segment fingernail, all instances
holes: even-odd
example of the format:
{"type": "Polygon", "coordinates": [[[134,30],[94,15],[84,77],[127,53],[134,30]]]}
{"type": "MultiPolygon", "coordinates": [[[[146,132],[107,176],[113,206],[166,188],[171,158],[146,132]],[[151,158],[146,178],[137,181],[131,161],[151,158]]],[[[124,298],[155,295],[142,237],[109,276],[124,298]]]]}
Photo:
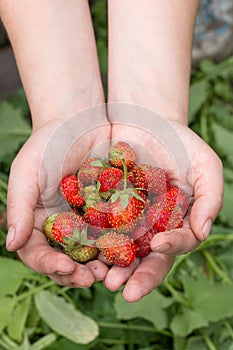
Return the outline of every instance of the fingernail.
{"type": "Polygon", "coordinates": [[[212,223],[211,219],[208,219],[205,223],[202,228],[203,238],[205,240],[206,240],[209,234],[211,229],[212,223]]]}
{"type": "Polygon", "coordinates": [[[56,274],[62,276],[69,275],[73,273],[73,271],[66,272],[58,271],[57,270],[56,274]]]}
{"type": "Polygon", "coordinates": [[[157,246],[152,247],[152,250],[157,252],[162,253],[168,252],[171,248],[171,244],[167,242],[165,243],[163,243],[157,246]]]}
{"type": "Polygon", "coordinates": [[[13,242],[15,238],[15,229],[11,226],[8,231],[6,241],[6,246],[7,248],[10,247],[10,246],[13,242]]]}

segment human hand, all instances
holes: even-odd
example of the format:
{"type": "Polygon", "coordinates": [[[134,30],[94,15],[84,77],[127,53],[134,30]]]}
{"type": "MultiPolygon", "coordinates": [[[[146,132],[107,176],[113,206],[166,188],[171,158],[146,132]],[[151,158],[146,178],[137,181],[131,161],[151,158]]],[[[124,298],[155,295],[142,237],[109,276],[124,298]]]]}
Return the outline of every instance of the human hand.
{"type": "Polygon", "coordinates": [[[173,183],[178,185],[187,192],[191,199],[191,207],[184,221],[183,227],[169,232],[161,232],[156,234],[151,242],[152,252],[142,260],[136,259],[134,263],[126,268],[122,268],[114,266],[108,271],[104,284],[111,290],[117,290],[126,282],[123,295],[127,302],[136,302],[161,283],[171,268],[176,255],[184,254],[196,248],[202,241],[207,239],[212,224],[222,206],[223,182],[221,161],[210,147],[192,131],[187,126],[176,121],[163,119],[152,112],[135,106],[117,105],[112,104],[109,108],[109,113],[114,115],[113,119],[112,136],[113,140],[123,139],[138,149],[139,162],[155,161],[158,166],[166,169],[173,183]],[[127,123],[124,121],[127,114],[127,123]]]}
{"type": "Polygon", "coordinates": [[[98,151],[108,146],[109,134],[109,125],[105,117],[104,107],[100,106],[81,112],[77,115],[62,122],[58,120],[50,122],[34,131],[13,162],[10,174],[7,213],[9,229],[7,240],[7,247],[9,251],[17,250],[22,261],[31,268],[39,273],[47,275],[59,284],[74,287],[90,287],[95,280],[103,280],[108,270],[107,266],[100,261],[96,260],[83,265],[75,262],[64,254],[56,251],[49,245],[42,232],[43,220],[50,214],[63,209],[64,202],[59,195],[58,189],[61,178],[76,171],[80,163],[91,151],[97,147],[98,151]]]}

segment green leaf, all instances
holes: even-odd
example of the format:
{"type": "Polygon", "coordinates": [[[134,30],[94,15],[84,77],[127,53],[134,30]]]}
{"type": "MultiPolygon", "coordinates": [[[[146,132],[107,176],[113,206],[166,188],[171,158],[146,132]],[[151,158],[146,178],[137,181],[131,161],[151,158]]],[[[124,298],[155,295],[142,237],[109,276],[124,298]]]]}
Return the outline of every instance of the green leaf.
{"type": "Polygon", "coordinates": [[[173,338],[173,346],[174,350],[186,350],[186,339],[187,338],[181,337],[174,335],[173,338]]]}
{"type": "Polygon", "coordinates": [[[31,302],[31,298],[27,298],[17,305],[10,319],[8,327],[8,333],[12,339],[13,339],[19,342],[22,341],[23,337],[23,333],[26,321],[28,316],[30,304],[31,302]]]}
{"type": "Polygon", "coordinates": [[[105,25],[107,22],[107,5],[106,0],[98,0],[100,1],[95,1],[91,7],[91,10],[92,14],[95,18],[94,22],[97,24],[97,28],[98,30],[98,26],[102,24],[103,25],[106,27],[105,25]]]}
{"type": "Polygon", "coordinates": [[[185,337],[190,334],[190,333],[196,329],[203,327],[208,326],[208,321],[198,312],[190,309],[186,307],[183,307],[182,312],[183,313],[177,314],[175,315],[170,325],[171,329],[175,335],[179,336],[180,337],[185,337]]]}
{"type": "Polygon", "coordinates": [[[27,333],[25,331],[23,343],[18,347],[18,350],[32,350],[31,344],[30,344],[27,333]]]}
{"type": "Polygon", "coordinates": [[[216,64],[212,61],[209,59],[203,59],[202,61],[201,59],[200,65],[200,69],[203,73],[208,74],[212,72],[216,69],[216,64]]]}
{"type": "Polygon", "coordinates": [[[190,88],[190,92],[189,111],[189,123],[193,122],[194,118],[196,114],[200,109],[206,100],[208,96],[209,83],[205,80],[201,80],[193,83],[190,88]]]}
{"type": "Polygon", "coordinates": [[[101,39],[97,41],[97,47],[99,60],[101,73],[105,75],[107,74],[108,64],[108,52],[106,40],[101,39]]]}
{"type": "Polygon", "coordinates": [[[194,337],[190,337],[187,341],[187,345],[186,350],[209,350],[204,341],[202,337],[200,336],[192,336],[194,337]]]}
{"type": "MultiPolygon", "coordinates": [[[[145,203],[145,200],[139,195],[134,191],[133,196],[134,197],[139,200],[145,203]]],[[[142,187],[141,190],[143,190],[142,187]]]]}
{"type": "Polygon", "coordinates": [[[217,81],[214,87],[214,89],[215,93],[225,101],[231,101],[232,97],[231,87],[229,83],[230,82],[224,81],[217,81]]]}
{"type": "Polygon", "coordinates": [[[6,101],[10,103],[14,108],[17,108],[21,110],[23,115],[24,116],[28,116],[30,113],[30,111],[26,96],[26,95],[23,89],[21,87],[17,92],[7,97],[6,101]]]}
{"type": "Polygon", "coordinates": [[[97,181],[97,183],[96,188],[98,192],[100,191],[100,187],[101,187],[100,181],[97,181]]]}
{"type": "Polygon", "coordinates": [[[117,192],[115,192],[111,197],[110,199],[112,203],[116,201],[119,197],[119,193],[117,192]]]}
{"type": "Polygon", "coordinates": [[[15,299],[8,297],[0,297],[0,316],[1,314],[0,321],[0,334],[4,328],[8,325],[12,312],[16,304],[16,299],[15,299]]]}
{"type": "Polygon", "coordinates": [[[225,318],[233,316],[233,283],[224,284],[211,282],[205,275],[200,273],[198,279],[195,279],[188,276],[183,276],[182,281],[184,288],[186,296],[192,308],[192,310],[198,312],[206,321],[215,322],[222,320],[225,318]]]}
{"type": "Polygon", "coordinates": [[[233,217],[232,213],[233,203],[233,184],[228,184],[230,183],[225,182],[224,189],[223,206],[219,215],[220,218],[222,222],[228,225],[233,227],[233,217]]]}
{"type": "Polygon", "coordinates": [[[232,169],[225,166],[224,169],[224,177],[225,181],[232,182],[233,182],[233,171],[232,169]]]}
{"type": "Polygon", "coordinates": [[[97,159],[95,160],[94,160],[91,162],[90,163],[91,166],[102,167],[103,165],[103,161],[101,159],[97,159]]]}
{"type": "Polygon", "coordinates": [[[224,155],[228,156],[232,156],[233,154],[233,148],[232,135],[232,131],[229,130],[221,126],[219,123],[213,122],[212,125],[212,129],[214,133],[215,138],[215,142],[217,147],[224,155]]]}
{"type": "Polygon", "coordinates": [[[98,326],[94,320],[86,316],[79,311],[75,309],[75,307],[67,302],[61,297],[56,296],[48,291],[42,291],[35,295],[35,300],[36,306],[41,317],[47,324],[51,329],[60,335],[78,344],[86,344],[94,340],[98,335],[98,326]]]}
{"type": "Polygon", "coordinates": [[[126,209],[127,205],[128,207],[129,201],[129,196],[126,194],[121,194],[120,197],[120,201],[123,208],[124,209],[126,209]]]}
{"type": "Polygon", "coordinates": [[[233,287],[233,283],[225,284],[209,281],[205,275],[197,271],[198,278],[193,278],[188,275],[182,276],[182,281],[184,288],[186,298],[189,306],[183,306],[173,318],[170,325],[172,331],[178,336],[185,337],[194,331],[203,327],[207,327],[211,322],[218,322],[233,316],[233,295],[232,291],[233,287]]]}
{"type": "MultiPolygon", "coordinates": [[[[46,350],[87,350],[92,348],[92,345],[83,345],[79,344],[77,348],[77,344],[74,343],[64,338],[63,338],[57,341],[53,344],[47,347],[46,346],[46,350]]],[[[34,348],[32,349],[34,350],[34,348]]]]}
{"type": "Polygon", "coordinates": [[[210,114],[216,121],[216,122],[220,124],[224,127],[228,129],[233,130],[233,116],[232,118],[233,106],[230,104],[226,104],[225,102],[218,99],[214,99],[212,103],[208,108],[208,114],[210,114]]]}
{"type": "Polygon", "coordinates": [[[159,330],[166,329],[168,321],[167,318],[167,313],[164,309],[171,305],[173,301],[172,299],[164,296],[157,290],[153,290],[151,293],[136,303],[130,304],[125,301],[120,293],[117,294],[114,305],[117,313],[117,318],[121,320],[129,320],[138,317],[145,319],[149,321],[159,330]]]}
{"type": "Polygon", "coordinates": [[[13,108],[8,102],[0,103],[0,126],[1,124],[0,133],[0,157],[11,153],[17,150],[20,145],[28,138],[31,132],[31,128],[28,122],[23,118],[20,110],[13,108]]]}
{"type": "Polygon", "coordinates": [[[0,286],[1,284],[0,291],[0,296],[8,295],[12,295],[15,294],[22,282],[24,278],[26,278],[32,276],[33,272],[30,270],[24,265],[19,261],[8,258],[0,257],[0,286]]]}
{"type": "MultiPolygon", "coordinates": [[[[47,347],[56,341],[57,337],[57,335],[53,333],[50,333],[41,338],[32,345],[31,350],[38,350],[47,349],[47,347]]],[[[62,350],[64,350],[65,349],[61,347],[62,350]]]]}

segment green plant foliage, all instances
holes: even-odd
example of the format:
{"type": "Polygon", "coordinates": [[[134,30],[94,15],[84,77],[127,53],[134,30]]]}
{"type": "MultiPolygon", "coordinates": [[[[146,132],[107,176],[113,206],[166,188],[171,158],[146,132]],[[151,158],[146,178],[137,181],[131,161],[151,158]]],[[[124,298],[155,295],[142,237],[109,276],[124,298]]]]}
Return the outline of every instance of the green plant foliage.
{"type": "Polygon", "coordinates": [[[96,40],[96,45],[97,49],[100,68],[103,85],[105,93],[105,96],[107,96],[107,81],[108,59],[108,31],[107,8],[107,0],[99,0],[97,1],[90,1],[91,5],[91,13],[93,21],[96,40]]]}
{"type": "Polygon", "coordinates": [[[10,154],[16,151],[22,143],[26,141],[31,132],[31,128],[29,124],[22,115],[20,109],[16,109],[6,102],[0,103],[0,123],[1,127],[0,132],[0,157],[10,154]]]}
{"type": "Polygon", "coordinates": [[[81,344],[86,344],[90,342],[95,339],[98,335],[98,327],[95,321],[75,309],[74,305],[68,303],[61,297],[59,297],[47,291],[42,291],[35,295],[35,303],[41,317],[47,324],[52,330],[59,334],[76,343],[81,344]]]}
{"type": "Polygon", "coordinates": [[[32,275],[32,272],[25,266],[19,261],[6,258],[2,257],[0,257],[0,281],[4,281],[4,283],[1,283],[0,293],[0,297],[4,296],[13,295],[17,292],[23,280],[32,275]]]}
{"type": "Polygon", "coordinates": [[[7,331],[10,337],[14,340],[21,342],[23,338],[23,335],[27,318],[29,312],[29,308],[31,303],[31,298],[27,298],[18,303],[14,309],[14,312],[12,312],[10,320],[11,320],[9,324],[8,323],[8,327],[7,331]]]}
{"type": "Polygon", "coordinates": [[[30,117],[30,111],[26,96],[24,91],[21,87],[19,90],[7,97],[6,102],[7,102],[13,107],[20,110],[22,115],[27,118],[29,119],[30,117]]]}
{"type": "Polygon", "coordinates": [[[117,317],[122,320],[129,320],[138,317],[144,318],[144,319],[149,321],[159,330],[165,329],[168,325],[167,312],[164,310],[172,303],[172,299],[168,297],[163,296],[158,290],[154,290],[151,294],[134,304],[129,304],[125,302],[121,294],[122,293],[117,294],[115,301],[115,308],[117,313],[117,317]]]}
{"type": "Polygon", "coordinates": [[[16,300],[12,299],[14,298],[6,297],[0,297],[0,306],[1,304],[0,312],[1,316],[0,323],[0,332],[9,324],[11,317],[12,312],[14,308],[16,305],[16,300]]]}
{"type": "Polygon", "coordinates": [[[205,80],[202,80],[194,82],[190,88],[190,97],[189,116],[189,122],[191,123],[194,119],[196,115],[196,114],[201,108],[206,100],[208,96],[209,83],[205,80]]]}
{"type": "Polygon", "coordinates": [[[232,290],[233,286],[232,283],[226,284],[213,283],[213,282],[207,279],[205,275],[200,275],[199,279],[194,279],[189,276],[184,276],[182,279],[184,290],[187,300],[188,305],[181,308],[180,312],[175,315],[171,323],[171,328],[174,333],[175,334],[181,337],[185,337],[196,329],[208,326],[212,322],[216,322],[233,316],[233,297],[232,290]],[[200,293],[200,290],[204,290],[204,293],[200,293]]]}

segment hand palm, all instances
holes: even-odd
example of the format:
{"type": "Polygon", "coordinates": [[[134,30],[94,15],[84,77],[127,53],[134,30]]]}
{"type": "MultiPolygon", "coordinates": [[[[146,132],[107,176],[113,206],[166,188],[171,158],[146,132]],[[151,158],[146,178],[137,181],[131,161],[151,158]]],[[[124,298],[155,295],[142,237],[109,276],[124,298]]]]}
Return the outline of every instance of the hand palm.
{"type": "Polygon", "coordinates": [[[112,128],[112,140],[123,139],[135,146],[139,162],[150,161],[167,170],[172,181],[186,191],[193,200],[189,213],[186,217],[182,228],[166,232],[157,233],[151,243],[153,251],[140,261],[136,260],[134,264],[127,268],[113,267],[108,273],[105,280],[105,285],[112,290],[117,290],[123,283],[127,282],[123,293],[126,301],[133,302],[138,300],[160,284],[172,266],[175,255],[183,254],[196,248],[208,235],[210,227],[208,222],[213,222],[221,207],[223,187],[221,162],[209,146],[187,127],[175,121],[167,121],[155,115],[155,119],[149,118],[136,118],[138,125],[120,120],[118,113],[112,128]],[[203,225],[207,222],[206,227],[203,225]]]}
{"type": "Polygon", "coordinates": [[[42,228],[43,222],[46,216],[57,211],[65,210],[68,206],[59,194],[58,188],[61,178],[66,175],[74,173],[83,159],[95,148],[104,148],[108,146],[109,134],[109,124],[103,119],[97,126],[84,134],[80,129],[74,127],[76,120],[68,121],[61,124],[54,122],[36,131],[25,144],[14,161],[11,171],[8,198],[8,222],[16,227],[16,234],[12,251],[16,245],[20,258],[30,267],[40,273],[48,275],[58,283],[70,286],[74,286],[89,287],[95,280],[103,279],[107,271],[107,267],[102,262],[98,261],[91,262],[86,265],[77,264],[67,256],[54,250],[48,244],[42,232],[42,228]]]}

